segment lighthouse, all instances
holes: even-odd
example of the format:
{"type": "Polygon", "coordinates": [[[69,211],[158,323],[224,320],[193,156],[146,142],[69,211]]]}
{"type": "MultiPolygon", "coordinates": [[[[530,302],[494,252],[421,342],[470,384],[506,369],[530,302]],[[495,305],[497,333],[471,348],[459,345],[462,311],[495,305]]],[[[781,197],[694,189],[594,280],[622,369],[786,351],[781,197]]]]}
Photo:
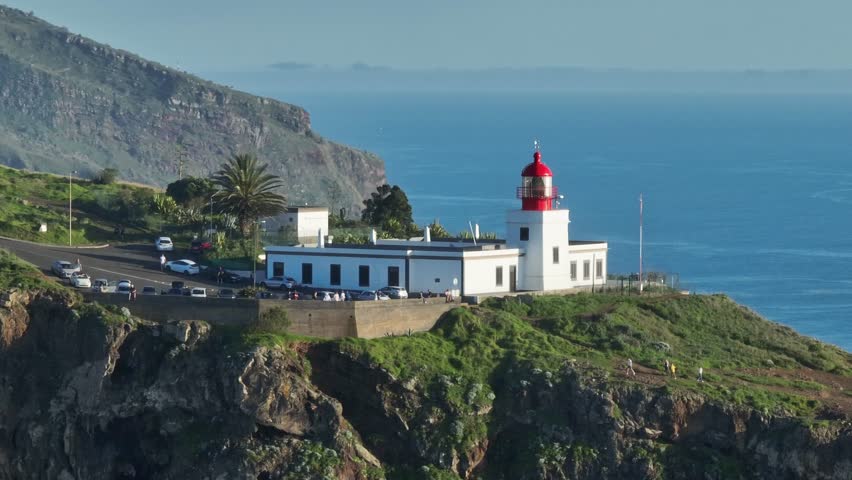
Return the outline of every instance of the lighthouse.
{"type": "Polygon", "coordinates": [[[506,238],[508,246],[518,248],[523,252],[522,261],[519,262],[516,281],[518,289],[536,291],[567,289],[572,287],[569,263],[569,228],[570,218],[568,209],[560,209],[556,200],[558,196],[558,189],[553,183],[553,172],[542,160],[542,154],[536,141],[533,162],[525,166],[521,173],[521,185],[517,188],[516,195],[521,201],[521,209],[507,211],[506,238]]]}

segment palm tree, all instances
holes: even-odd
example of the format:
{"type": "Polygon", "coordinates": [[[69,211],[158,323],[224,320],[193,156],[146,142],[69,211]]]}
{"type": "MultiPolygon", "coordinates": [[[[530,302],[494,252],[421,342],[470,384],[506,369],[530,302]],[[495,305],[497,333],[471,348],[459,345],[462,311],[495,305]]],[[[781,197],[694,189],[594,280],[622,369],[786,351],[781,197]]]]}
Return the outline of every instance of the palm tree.
{"type": "Polygon", "coordinates": [[[275,191],[285,186],[278,176],[265,172],[269,164],[260,164],[255,156],[251,154],[235,154],[213,177],[213,182],[221,189],[213,196],[223,212],[232,214],[236,217],[239,228],[244,236],[250,234],[250,228],[259,217],[277,215],[284,212],[286,208],[286,197],[275,191]]]}

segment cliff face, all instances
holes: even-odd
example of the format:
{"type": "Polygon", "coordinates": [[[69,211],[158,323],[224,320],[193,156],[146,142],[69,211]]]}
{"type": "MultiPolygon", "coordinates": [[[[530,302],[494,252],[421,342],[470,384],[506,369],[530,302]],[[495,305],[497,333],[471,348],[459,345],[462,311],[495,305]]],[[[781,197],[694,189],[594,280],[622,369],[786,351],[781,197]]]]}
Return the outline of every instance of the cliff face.
{"type": "Polygon", "coordinates": [[[146,324],[123,313],[75,303],[71,297],[19,292],[0,311],[0,479],[218,479],[235,478],[282,479],[473,478],[500,479],[688,479],[703,478],[852,479],[852,427],[846,418],[808,426],[787,416],[717,402],[698,395],[616,381],[599,368],[582,362],[569,362],[554,372],[533,368],[520,358],[506,359],[489,385],[478,384],[463,376],[440,376],[433,383],[413,377],[404,380],[340,343],[277,343],[274,336],[260,336],[261,342],[242,343],[200,321],[165,325],[146,324]]]}
{"type": "Polygon", "coordinates": [[[179,168],[183,175],[205,176],[217,170],[223,161],[234,152],[253,152],[271,165],[271,170],[284,178],[293,204],[329,201],[329,190],[339,189],[339,206],[361,207],[361,202],[379,184],[385,183],[384,164],[377,156],[328,141],[312,132],[308,113],[299,107],[242,93],[157,64],[66,31],[17,10],[0,6],[0,162],[10,166],[62,173],[77,169],[85,177],[105,167],[119,168],[121,178],[162,186],[177,179],[179,168]]]}

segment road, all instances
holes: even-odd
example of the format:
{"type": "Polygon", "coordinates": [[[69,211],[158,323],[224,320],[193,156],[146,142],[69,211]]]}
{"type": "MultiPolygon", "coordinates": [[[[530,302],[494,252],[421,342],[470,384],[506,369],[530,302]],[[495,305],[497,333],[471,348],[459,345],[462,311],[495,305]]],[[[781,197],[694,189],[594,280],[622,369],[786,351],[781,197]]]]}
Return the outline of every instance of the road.
{"type": "MultiPolygon", "coordinates": [[[[159,265],[159,253],[150,244],[136,244],[113,246],[102,248],[73,248],[50,245],[35,244],[14,240],[0,239],[0,247],[8,250],[24,260],[35,265],[47,275],[56,278],[51,271],[51,266],[55,260],[66,260],[72,262],[79,258],[85,272],[93,278],[104,278],[114,281],[121,279],[129,279],[141,290],[141,286],[154,286],[160,289],[171,284],[172,280],[183,280],[189,285],[196,286],[217,287],[216,282],[207,278],[203,275],[189,276],[160,272],[159,265]]],[[[186,252],[164,252],[168,260],[176,260],[186,258],[193,259],[194,256],[186,252]]]]}

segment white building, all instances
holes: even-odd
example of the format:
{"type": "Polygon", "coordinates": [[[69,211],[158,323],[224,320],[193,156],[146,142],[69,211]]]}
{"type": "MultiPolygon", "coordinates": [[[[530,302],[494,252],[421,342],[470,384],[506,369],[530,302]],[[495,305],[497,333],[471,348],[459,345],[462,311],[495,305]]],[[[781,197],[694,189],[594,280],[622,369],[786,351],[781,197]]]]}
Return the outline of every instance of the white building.
{"type": "Polygon", "coordinates": [[[373,240],[367,245],[338,244],[317,242],[318,229],[314,229],[309,245],[266,247],[267,261],[267,276],[287,276],[295,278],[301,284],[330,289],[373,290],[387,286],[403,286],[410,292],[442,292],[448,289],[463,295],[474,295],[523,291],[547,291],[589,287],[606,284],[608,243],[601,241],[569,241],[570,211],[553,207],[558,193],[552,182],[552,172],[541,160],[541,153],[536,150],[533,161],[522,171],[522,184],[517,190],[517,196],[521,201],[521,209],[507,212],[506,240],[430,240],[428,230],[425,238],[408,240],[373,240]]]}
{"type": "Polygon", "coordinates": [[[284,228],[292,228],[295,233],[298,242],[308,244],[316,244],[318,239],[319,232],[321,231],[323,235],[328,235],[328,231],[329,213],[327,207],[305,206],[301,207],[288,207],[286,213],[281,216],[281,223],[284,228]]]}

